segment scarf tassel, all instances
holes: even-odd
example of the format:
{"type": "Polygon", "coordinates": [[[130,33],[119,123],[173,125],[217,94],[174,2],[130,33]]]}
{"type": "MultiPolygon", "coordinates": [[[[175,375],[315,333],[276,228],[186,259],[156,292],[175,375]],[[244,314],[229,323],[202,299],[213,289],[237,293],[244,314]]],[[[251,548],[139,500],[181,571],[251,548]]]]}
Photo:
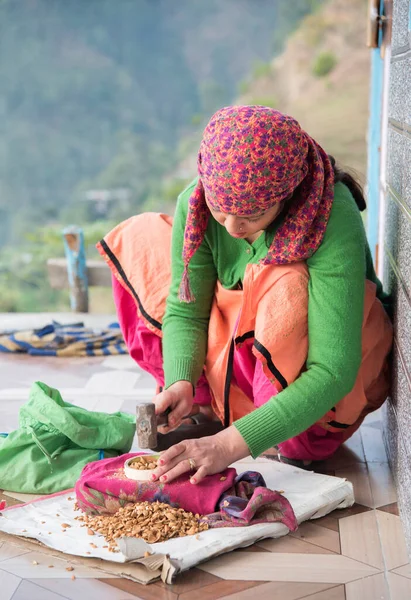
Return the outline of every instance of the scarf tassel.
{"type": "Polygon", "coordinates": [[[181,302],[190,303],[195,302],[195,298],[193,294],[190,286],[188,270],[188,265],[185,265],[179,290],[179,298],[181,302]]]}

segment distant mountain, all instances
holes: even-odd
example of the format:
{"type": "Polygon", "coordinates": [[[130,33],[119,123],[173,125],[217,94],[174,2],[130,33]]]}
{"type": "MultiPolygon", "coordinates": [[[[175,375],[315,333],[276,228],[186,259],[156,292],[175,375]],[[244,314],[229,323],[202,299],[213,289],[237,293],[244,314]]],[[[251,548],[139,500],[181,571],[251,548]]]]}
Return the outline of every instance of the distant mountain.
{"type": "Polygon", "coordinates": [[[131,210],[136,210],[150,197],[155,197],[162,175],[174,164],[179,140],[193,129],[193,125],[222,105],[230,103],[236,95],[240,82],[251,72],[263,72],[270,57],[281,49],[285,39],[303,16],[325,0],[141,0],[0,0],[0,246],[18,239],[37,225],[87,214],[79,201],[90,187],[129,188],[131,195],[131,210]]]}

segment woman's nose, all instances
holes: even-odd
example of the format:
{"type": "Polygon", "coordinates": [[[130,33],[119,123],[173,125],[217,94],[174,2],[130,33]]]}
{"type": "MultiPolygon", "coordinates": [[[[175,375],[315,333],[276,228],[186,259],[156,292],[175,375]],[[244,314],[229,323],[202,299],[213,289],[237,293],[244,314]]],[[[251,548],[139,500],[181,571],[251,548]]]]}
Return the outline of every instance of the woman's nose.
{"type": "Polygon", "coordinates": [[[226,228],[229,233],[238,233],[239,230],[241,226],[240,222],[236,217],[232,215],[228,215],[225,220],[224,224],[226,228]]]}

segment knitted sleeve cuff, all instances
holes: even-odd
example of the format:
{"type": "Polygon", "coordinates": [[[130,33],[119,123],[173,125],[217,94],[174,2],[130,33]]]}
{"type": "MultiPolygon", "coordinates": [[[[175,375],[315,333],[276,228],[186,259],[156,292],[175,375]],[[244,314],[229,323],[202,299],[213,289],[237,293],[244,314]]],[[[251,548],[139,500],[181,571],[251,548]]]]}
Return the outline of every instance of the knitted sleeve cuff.
{"type": "Polygon", "coordinates": [[[252,457],[256,458],[266,450],[285,440],[286,438],[284,429],[278,420],[272,409],[270,400],[267,403],[235,422],[234,425],[240,433],[249,447],[252,457]]]}
{"type": "Polygon", "coordinates": [[[192,384],[194,389],[201,373],[201,367],[200,369],[200,373],[198,373],[199,369],[198,366],[188,359],[179,359],[168,365],[165,374],[165,387],[166,389],[178,381],[182,381],[183,380],[188,381],[192,384]]]}

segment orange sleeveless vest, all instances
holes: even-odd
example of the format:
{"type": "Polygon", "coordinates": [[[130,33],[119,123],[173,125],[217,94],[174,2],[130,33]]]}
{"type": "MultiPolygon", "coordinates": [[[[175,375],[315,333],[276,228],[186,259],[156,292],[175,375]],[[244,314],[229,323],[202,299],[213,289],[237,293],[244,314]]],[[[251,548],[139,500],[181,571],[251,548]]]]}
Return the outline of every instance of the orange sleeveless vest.
{"type": "MultiPolygon", "coordinates": [[[[231,381],[234,350],[247,340],[253,339],[253,353],[262,364],[264,373],[279,392],[292,383],[304,369],[308,350],[308,268],[303,262],[286,265],[269,265],[249,264],[246,268],[242,290],[226,290],[218,281],[210,315],[205,373],[210,387],[215,413],[226,426],[255,409],[251,399],[231,381]]],[[[161,337],[161,326],[171,279],[171,240],[172,218],[163,214],[146,213],[131,218],[117,226],[97,246],[120,284],[133,296],[139,316],[150,330],[161,337]]],[[[376,297],[376,285],[366,280],[362,346],[362,362],[353,390],[330,411],[319,420],[318,424],[330,431],[339,431],[350,428],[359,418],[376,409],[385,401],[389,390],[389,379],[386,358],[391,346],[392,326],[380,302],[376,297]]]]}

